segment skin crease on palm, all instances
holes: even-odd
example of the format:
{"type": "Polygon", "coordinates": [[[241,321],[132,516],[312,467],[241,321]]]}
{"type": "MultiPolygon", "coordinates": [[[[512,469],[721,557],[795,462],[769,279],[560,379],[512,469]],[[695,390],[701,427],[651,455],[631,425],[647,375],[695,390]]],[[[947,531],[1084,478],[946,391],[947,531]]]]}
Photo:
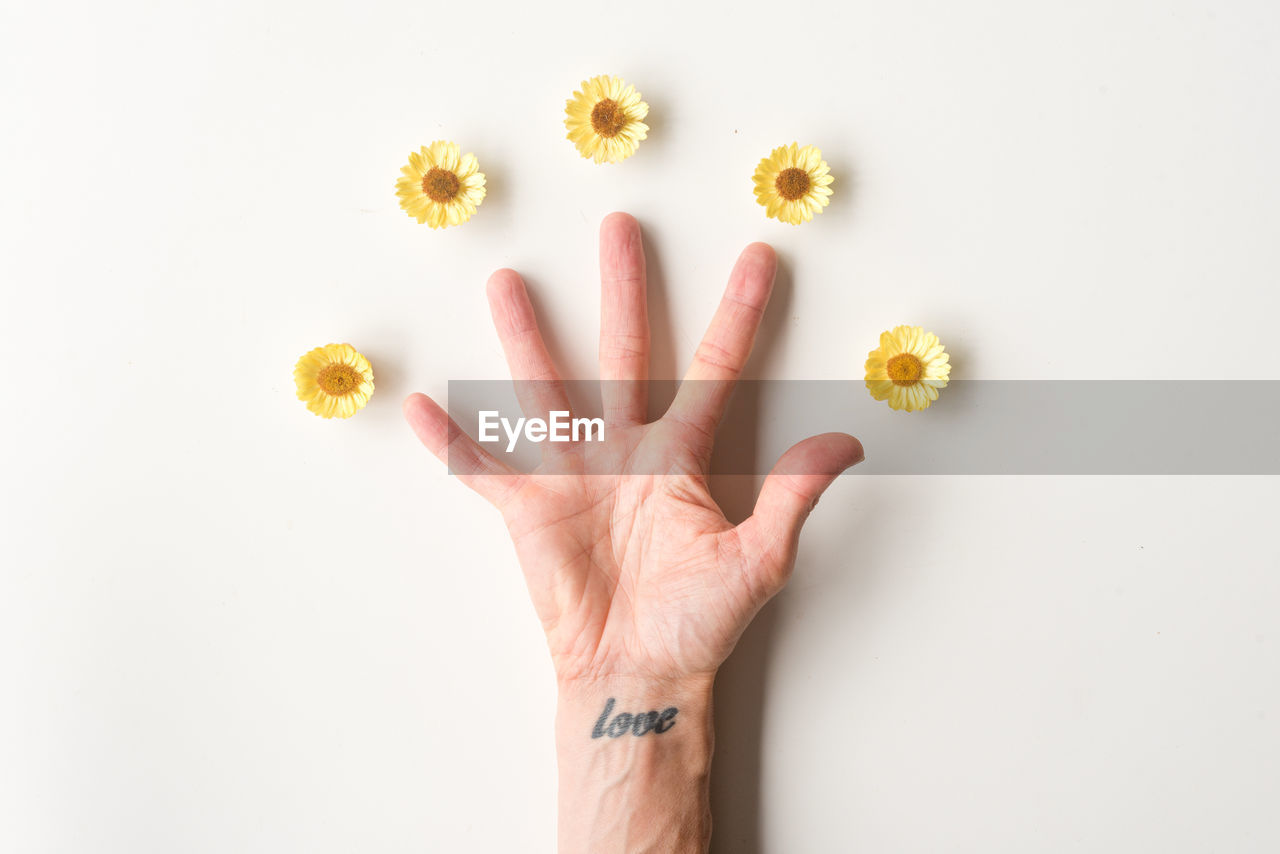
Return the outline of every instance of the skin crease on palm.
{"type": "MultiPolygon", "coordinates": [[[[543,462],[534,472],[519,474],[488,454],[451,421],[443,409],[424,394],[412,394],[404,403],[404,415],[422,442],[469,486],[500,510],[510,532],[561,683],[625,677],[658,682],[713,675],[761,606],[783,586],[793,570],[800,528],[821,494],[839,473],[863,459],[862,447],[854,437],[834,432],[811,437],[788,449],[765,481],[751,516],[737,526],[730,524],[710,495],[707,478],[714,434],[734,383],[746,362],[775,279],[776,255],[765,243],[750,244],[737,259],[721,302],[669,410],[657,421],[645,423],[649,341],[644,256],[639,225],[631,216],[617,212],[604,219],[600,230],[601,304],[600,366],[607,441],[544,446],[543,462]]],[[[571,408],[541,336],[524,284],[516,272],[503,269],[491,276],[486,293],[525,415],[545,417],[550,410],[571,408]]]]}

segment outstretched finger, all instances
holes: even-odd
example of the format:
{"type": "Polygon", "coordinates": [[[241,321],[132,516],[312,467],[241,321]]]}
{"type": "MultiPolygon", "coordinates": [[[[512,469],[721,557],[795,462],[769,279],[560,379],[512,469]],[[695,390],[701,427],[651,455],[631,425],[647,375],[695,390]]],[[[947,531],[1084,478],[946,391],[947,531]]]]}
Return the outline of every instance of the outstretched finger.
{"type": "Polygon", "coordinates": [[[737,531],[753,572],[760,573],[756,581],[770,595],[780,589],[791,569],[802,526],[824,491],[843,472],[864,459],[864,448],[856,438],[842,433],[828,433],[807,438],[793,446],[781,456],[765,480],[751,516],[738,526],[737,531]]]}
{"type": "Polygon", "coordinates": [[[506,356],[518,399],[526,417],[547,419],[552,411],[570,411],[567,393],[543,341],[524,282],[514,270],[502,269],[495,272],[488,281],[487,294],[494,324],[506,356]]]}
{"type": "Polygon", "coordinates": [[[410,426],[423,444],[455,474],[462,482],[500,509],[517,493],[523,477],[519,472],[496,459],[484,450],[461,429],[438,404],[425,394],[411,394],[403,403],[403,414],[410,426]]]}
{"type": "Polygon", "coordinates": [[[713,432],[721,417],[735,383],[747,361],[774,284],[777,261],[773,249],[765,243],[753,243],[744,250],[736,263],[719,306],[699,346],[669,412],[678,420],[694,424],[707,433],[713,432]]]}
{"type": "Polygon", "coordinates": [[[632,216],[621,212],[611,214],[602,221],[600,232],[601,320],[599,351],[603,410],[606,420],[611,422],[642,423],[646,418],[649,345],[650,341],[647,309],[645,260],[639,224],[632,216]]]}

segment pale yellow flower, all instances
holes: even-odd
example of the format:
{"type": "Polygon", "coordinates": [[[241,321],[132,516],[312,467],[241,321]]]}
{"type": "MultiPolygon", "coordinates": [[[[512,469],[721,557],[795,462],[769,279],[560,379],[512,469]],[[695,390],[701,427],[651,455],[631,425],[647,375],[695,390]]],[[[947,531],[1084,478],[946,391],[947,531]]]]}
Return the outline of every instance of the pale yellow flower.
{"type": "Polygon", "coordinates": [[[478,161],[472,153],[462,155],[458,146],[454,142],[436,141],[416,152],[410,152],[408,164],[402,167],[402,175],[395,184],[401,207],[420,223],[428,223],[433,229],[457,225],[466,222],[474,213],[486,194],[484,174],[478,171],[478,161]]]}
{"type": "Polygon", "coordinates": [[[374,380],[371,367],[367,359],[348,344],[329,344],[312,350],[300,358],[295,366],[294,375],[298,399],[304,401],[310,411],[325,418],[349,418],[365,406],[374,391],[374,380]]]}
{"type": "Polygon", "coordinates": [[[596,163],[621,161],[635,153],[640,142],[647,137],[648,126],[641,121],[647,116],[649,108],[634,88],[619,78],[605,75],[586,80],[566,103],[565,125],[568,131],[567,138],[573,142],[583,157],[593,159],[596,163]]]}
{"type": "Polygon", "coordinates": [[[827,205],[832,194],[830,186],[833,180],[828,165],[822,158],[821,151],[813,146],[800,147],[794,141],[791,145],[775,148],[769,156],[760,161],[753,176],[755,197],[760,204],[765,207],[767,216],[795,225],[809,221],[827,205]]]}
{"type": "Polygon", "coordinates": [[[913,411],[927,408],[938,398],[938,390],[948,385],[950,370],[949,357],[936,335],[925,331],[921,328],[903,325],[881,334],[879,348],[870,352],[865,367],[867,388],[875,400],[888,400],[891,409],[913,411]]]}

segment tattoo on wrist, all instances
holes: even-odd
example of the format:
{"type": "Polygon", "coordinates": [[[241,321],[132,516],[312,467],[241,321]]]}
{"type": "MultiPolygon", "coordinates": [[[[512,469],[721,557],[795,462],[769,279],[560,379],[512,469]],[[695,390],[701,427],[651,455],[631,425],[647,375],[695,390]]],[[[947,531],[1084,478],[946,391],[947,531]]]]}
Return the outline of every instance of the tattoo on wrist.
{"type": "Polygon", "coordinates": [[[678,713],[677,707],[668,707],[660,712],[656,710],[632,713],[620,712],[610,720],[610,716],[615,706],[615,698],[609,698],[591,733],[593,740],[606,736],[613,738],[618,738],[629,733],[637,737],[641,737],[652,731],[656,734],[665,733],[676,724],[675,718],[678,713]]]}

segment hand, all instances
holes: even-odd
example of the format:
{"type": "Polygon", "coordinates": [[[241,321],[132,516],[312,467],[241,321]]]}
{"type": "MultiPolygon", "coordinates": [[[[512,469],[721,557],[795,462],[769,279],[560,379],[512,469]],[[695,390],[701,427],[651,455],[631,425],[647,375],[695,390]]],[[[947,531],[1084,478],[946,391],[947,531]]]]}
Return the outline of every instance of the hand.
{"type": "MultiPolygon", "coordinates": [[[[405,401],[405,417],[425,445],[502,512],[514,542],[560,681],[619,676],[670,679],[715,672],[758,609],[782,587],[792,570],[800,527],[825,488],[838,474],[863,457],[855,438],[838,432],[812,437],[791,448],[765,481],[751,518],[732,526],[711,498],[706,479],[716,425],[747,358],[773,285],[777,258],[766,244],[750,244],[736,263],[721,303],[670,410],[656,422],[645,424],[649,336],[645,289],[645,264],[638,223],[626,214],[612,214],[601,227],[602,312],[600,362],[607,441],[566,446],[547,443],[543,465],[528,475],[519,474],[483,451],[426,395],[413,395],[405,401]],[[672,474],[652,475],[658,459],[672,474]]],[[[546,416],[552,410],[570,410],[567,395],[541,338],[523,281],[513,270],[499,270],[487,284],[492,315],[527,416],[546,416]]]]}
{"type": "MultiPolygon", "coordinates": [[[[777,257],[767,244],[747,246],[731,273],[725,294],[669,410],[658,421],[646,423],[649,334],[646,303],[645,264],[638,223],[626,214],[612,214],[601,226],[602,319],[599,351],[606,441],[567,445],[545,443],[542,465],[524,475],[491,456],[452,422],[444,410],[423,394],[405,400],[405,417],[423,443],[467,484],[501,511],[514,542],[535,609],[543,625],[561,689],[563,726],[589,728],[606,696],[647,708],[684,699],[686,718],[704,715],[709,758],[711,680],[754,615],[783,586],[792,571],[800,528],[822,493],[837,475],[863,458],[861,444],[851,436],[832,432],[804,440],[787,451],[764,482],[752,515],[738,526],[730,524],[710,496],[707,478],[714,434],[733,387],[746,362],[774,282],[777,257]]],[[[523,281],[513,270],[499,270],[489,280],[487,297],[525,415],[546,418],[550,411],[571,409],[566,392],[543,343],[523,281]]]]}

